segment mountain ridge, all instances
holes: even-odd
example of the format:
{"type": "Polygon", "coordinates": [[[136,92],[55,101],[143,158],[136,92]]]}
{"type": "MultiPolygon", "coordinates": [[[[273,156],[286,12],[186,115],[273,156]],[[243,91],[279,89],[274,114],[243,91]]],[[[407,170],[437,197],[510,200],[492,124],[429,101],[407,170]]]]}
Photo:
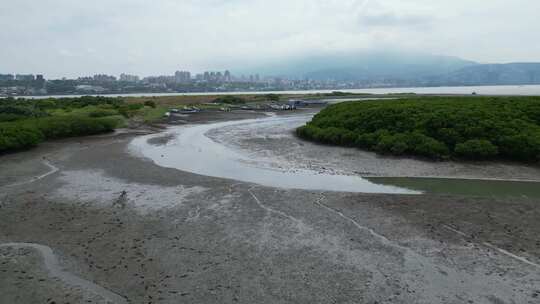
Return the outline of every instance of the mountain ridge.
{"type": "Polygon", "coordinates": [[[321,81],[350,81],[368,84],[375,84],[380,82],[413,85],[499,85],[540,84],[540,63],[534,62],[490,63],[479,63],[457,57],[405,52],[401,53],[385,51],[386,52],[366,52],[340,53],[301,57],[299,57],[272,63],[243,71],[249,73],[256,71],[262,75],[295,79],[307,79],[321,81]]]}

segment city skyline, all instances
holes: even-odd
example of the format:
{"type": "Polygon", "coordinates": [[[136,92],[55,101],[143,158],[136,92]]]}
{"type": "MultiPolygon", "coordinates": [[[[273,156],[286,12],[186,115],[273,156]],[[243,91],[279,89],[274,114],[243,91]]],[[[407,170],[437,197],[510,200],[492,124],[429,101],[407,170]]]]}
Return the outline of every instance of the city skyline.
{"type": "MultiPolygon", "coordinates": [[[[171,77],[179,82],[191,80],[202,80],[209,81],[214,80],[227,81],[231,81],[235,79],[252,78],[259,78],[260,74],[241,74],[237,76],[228,70],[219,71],[215,70],[204,71],[198,73],[185,70],[178,70],[173,73],[168,75],[164,74],[160,75],[145,75],[131,74],[122,72],[119,74],[112,74],[100,73],[92,75],[81,75],[70,78],[66,77],[48,78],[45,74],[33,73],[23,74],[25,73],[13,73],[2,71],[0,71],[0,80],[5,81],[14,80],[25,81],[42,80],[82,80],[91,78],[94,80],[109,80],[131,82],[137,82],[155,78],[171,77]]],[[[266,76],[269,78],[275,78],[272,76],[266,76]]]]}
{"type": "MultiPolygon", "coordinates": [[[[117,77],[120,81],[123,77],[127,77],[126,81],[133,81],[131,77],[138,77],[139,80],[150,77],[170,76],[172,75],[142,75],[135,73],[131,73],[121,72],[117,74],[98,73],[96,74],[90,75],[83,73],[81,75],[70,78],[63,76],[56,78],[50,78],[46,77],[46,74],[33,72],[29,73],[24,73],[4,71],[0,71],[0,75],[5,76],[13,76],[13,80],[17,80],[17,75],[18,77],[24,78],[27,76],[35,76],[33,77],[41,76],[46,78],[50,80],[69,79],[76,79],[88,77],[101,76],[99,75],[112,76],[117,77]]],[[[213,73],[221,73],[225,74],[228,72],[230,76],[232,73],[228,70],[220,71],[216,70],[208,71],[204,71],[199,73],[195,72],[180,70],[176,70],[178,71],[173,72],[172,76],[181,77],[192,79],[196,79],[196,76],[203,75],[206,73],[210,74],[213,73]],[[188,73],[181,76],[179,76],[179,73],[188,73]]],[[[29,80],[27,79],[18,79],[19,80],[29,80]]]]}

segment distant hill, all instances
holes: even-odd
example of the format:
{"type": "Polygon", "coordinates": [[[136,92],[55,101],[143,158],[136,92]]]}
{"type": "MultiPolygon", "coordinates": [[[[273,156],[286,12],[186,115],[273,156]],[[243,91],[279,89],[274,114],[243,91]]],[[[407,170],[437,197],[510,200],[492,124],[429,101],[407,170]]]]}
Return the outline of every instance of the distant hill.
{"type": "Polygon", "coordinates": [[[278,76],[296,79],[330,80],[347,81],[359,81],[368,84],[386,84],[423,86],[456,85],[503,85],[540,84],[540,63],[481,64],[471,61],[455,57],[413,53],[381,52],[366,52],[359,52],[337,53],[288,59],[277,62],[270,62],[264,65],[239,72],[251,74],[259,73],[268,76],[278,76]]]}
{"type": "Polygon", "coordinates": [[[508,64],[485,64],[470,66],[445,74],[428,78],[428,82],[435,84],[456,85],[513,85],[540,84],[540,63],[510,63],[508,64]]]}
{"type": "Polygon", "coordinates": [[[256,67],[240,72],[251,73],[258,73],[269,76],[280,76],[300,79],[307,78],[317,80],[366,80],[389,79],[415,80],[434,75],[441,75],[458,70],[465,67],[477,65],[477,63],[455,57],[410,53],[384,52],[348,52],[288,59],[278,62],[271,62],[263,66],[256,67]]]}

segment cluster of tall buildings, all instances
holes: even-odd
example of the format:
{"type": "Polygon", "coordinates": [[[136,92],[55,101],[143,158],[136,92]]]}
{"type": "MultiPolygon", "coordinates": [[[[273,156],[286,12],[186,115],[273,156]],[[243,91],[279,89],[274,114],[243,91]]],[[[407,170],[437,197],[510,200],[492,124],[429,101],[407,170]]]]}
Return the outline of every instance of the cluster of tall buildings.
{"type": "Polygon", "coordinates": [[[171,75],[153,76],[142,78],[136,75],[122,73],[119,77],[103,74],[72,79],[65,78],[46,81],[43,75],[21,74],[0,74],[0,96],[28,96],[52,94],[106,94],[155,92],[204,92],[248,90],[252,91],[261,90],[293,90],[316,89],[339,89],[354,88],[367,85],[362,83],[326,81],[289,79],[281,77],[261,77],[257,74],[235,76],[229,71],[210,71],[194,74],[185,70],[180,70],[171,75]]]}
{"type": "Polygon", "coordinates": [[[191,72],[187,71],[176,71],[174,75],[155,76],[151,76],[143,78],[141,82],[148,83],[173,84],[183,84],[197,82],[219,83],[223,83],[232,82],[233,78],[231,72],[227,70],[223,72],[208,71],[203,73],[197,74],[193,76],[191,72]]]}
{"type": "MultiPolygon", "coordinates": [[[[272,78],[262,80],[258,74],[252,75],[233,76],[231,72],[227,70],[223,71],[208,71],[201,73],[193,74],[189,71],[183,70],[178,70],[173,75],[151,76],[142,78],[136,75],[123,73],[118,77],[105,74],[97,74],[92,76],[80,77],[76,79],[69,79],[63,78],[60,80],[69,81],[74,81],[76,86],[96,88],[101,89],[107,87],[125,87],[144,86],[155,88],[162,88],[166,89],[184,85],[195,85],[199,84],[220,86],[229,83],[267,83],[271,84],[275,82],[272,78]]],[[[45,87],[46,81],[43,75],[23,74],[0,74],[0,81],[4,85],[18,86],[20,84],[9,84],[14,81],[19,81],[21,84],[26,83],[32,83],[32,86],[39,85],[45,87]]]]}
{"type": "Polygon", "coordinates": [[[144,78],[142,82],[155,83],[163,83],[170,84],[175,83],[180,84],[185,83],[200,82],[219,83],[223,83],[232,82],[233,78],[231,72],[227,70],[223,72],[207,71],[203,73],[197,74],[193,76],[190,71],[178,71],[172,76],[152,76],[144,78]]]}
{"type": "Polygon", "coordinates": [[[41,82],[45,81],[44,76],[40,74],[36,75],[32,74],[15,74],[17,75],[9,74],[0,74],[0,81],[26,81],[24,82],[35,81],[41,82]]]}
{"type": "Polygon", "coordinates": [[[176,71],[175,74],[175,82],[178,83],[187,83],[191,82],[192,78],[191,77],[191,73],[188,71],[176,71]]]}
{"type": "MultiPolygon", "coordinates": [[[[103,74],[99,74],[92,76],[80,77],[74,80],[80,83],[110,83],[114,82],[135,83],[160,84],[172,85],[177,84],[202,83],[217,83],[246,82],[257,83],[261,81],[259,75],[252,75],[236,77],[232,75],[230,71],[208,71],[194,75],[188,71],[181,70],[175,72],[174,75],[150,76],[142,78],[136,75],[122,73],[118,78],[114,76],[103,74]]],[[[44,76],[30,74],[26,75],[20,74],[15,75],[11,74],[0,74],[0,81],[45,81],[44,76]]],[[[64,78],[61,80],[68,80],[64,78]]]]}
{"type": "Polygon", "coordinates": [[[208,71],[201,74],[197,74],[195,78],[195,80],[199,81],[212,82],[230,82],[233,80],[231,74],[228,70],[224,72],[220,72],[208,71]]]}
{"type": "Polygon", "coordinates": [[[95,82],[104,83],[113,82],[117,81],[117,78],[114,76],[112,76],[104,74],[97,74],[97,75],[85,77],[79,77],[77,80],[77,81],[82,82],[95,82]]]}
{"type": "Polygon", "coordinates": [[[3,97],[13,95],[40,95],[48,93],[45,88],[46,86],[46,81],[43,75],[41,74],[36,75],[32,74],[0,74],[0,97],[3,97]]]}
{"type": "Polygon", "coordinates": [[[140,81],[140,77],[136,75],[131,75],[122,73],[120,76],[119,81],[123,82],[127,82],[136,83],[140,81]]]}

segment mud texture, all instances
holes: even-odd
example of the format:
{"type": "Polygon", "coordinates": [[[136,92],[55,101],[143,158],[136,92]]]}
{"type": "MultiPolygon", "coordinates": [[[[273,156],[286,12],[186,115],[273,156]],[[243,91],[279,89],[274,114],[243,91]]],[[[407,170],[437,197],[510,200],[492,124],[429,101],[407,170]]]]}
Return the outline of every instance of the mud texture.
{"type": "MultiPolygon", "coordinates": [[[[125,149],[135,134],[122,134],[46,143],[36,150],[0,157],[0,243],[33,243],[50,247],[64,271],[120,296],[128,303],[500,303],[540,303],[540,201],[525,198],[501,199],[449,196],[373,195],[276,189],[224,179],[212,178],[160,167],[149,161],[129,154],[125,149]]],[[[94,290],[69,284],[49,272],[40,253],[34,249],[3,246],[0,250],[0,303],[108,303],[104,296],[94,290]]]]}

